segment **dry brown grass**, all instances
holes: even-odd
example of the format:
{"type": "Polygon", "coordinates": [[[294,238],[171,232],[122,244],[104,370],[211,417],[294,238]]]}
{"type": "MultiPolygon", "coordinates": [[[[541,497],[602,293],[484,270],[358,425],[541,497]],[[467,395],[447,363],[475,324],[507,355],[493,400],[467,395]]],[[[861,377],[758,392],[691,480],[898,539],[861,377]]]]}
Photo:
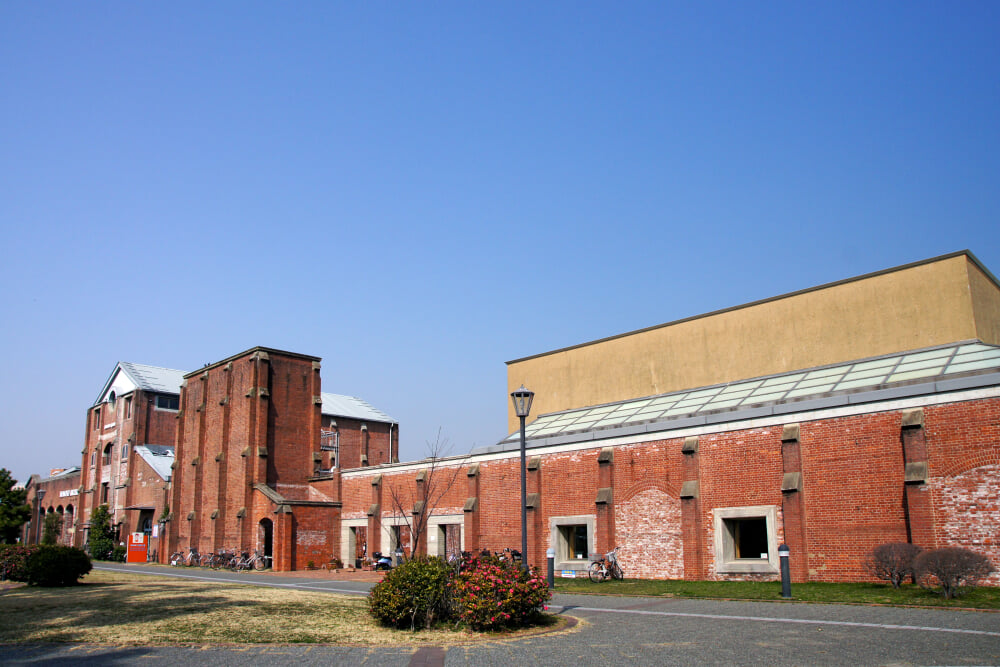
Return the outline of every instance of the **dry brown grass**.
{"type": "Polygon", "coordinates": [[[365,597],[308,592],[230,584],[197,582],[94,570],[78,587],[48,589],[23,587],[0,594],[0,643],[46,642],[88,642],[108,644],[149,644],[227,643],[246,644],[269,643],[315,643],[349,645],[377,645],[452,644],[477,640],[480,636],[468,632],[441,630],[402,632],[379,627],[369,616],[365,597]]]}

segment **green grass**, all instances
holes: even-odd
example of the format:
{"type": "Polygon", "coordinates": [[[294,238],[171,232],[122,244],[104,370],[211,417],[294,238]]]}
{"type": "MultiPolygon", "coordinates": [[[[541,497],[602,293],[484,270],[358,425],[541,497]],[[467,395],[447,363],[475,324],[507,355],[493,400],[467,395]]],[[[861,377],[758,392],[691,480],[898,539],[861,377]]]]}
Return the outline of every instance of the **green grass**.
{"type": "MultiPolygon", "coordinates": [[[[1000,587],[979,587],[951,600],[945,600],[941,594],[908,584],[897,590],[887,584],[867,583],[794,583],[792,587],[792,601],[827,603],[907,605],[980,609],[1000,609],[1000,587]]],[[[694,581],[670,580],[640,580],[608,581],[594,584],[587,579],[562,579],[556,578],[554,592],[609,595],[742,600],[782,600],[780,582],[694,581]]]]}

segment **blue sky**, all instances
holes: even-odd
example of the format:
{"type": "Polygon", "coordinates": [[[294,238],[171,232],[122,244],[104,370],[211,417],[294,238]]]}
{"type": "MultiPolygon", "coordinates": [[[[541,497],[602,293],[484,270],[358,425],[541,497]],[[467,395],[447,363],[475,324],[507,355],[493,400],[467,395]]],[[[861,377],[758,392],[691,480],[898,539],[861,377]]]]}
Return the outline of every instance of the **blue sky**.
{"type": "Polygon", "coordinates": [[[0,310],[3,314],[0,462],[19,478],[80,462],[85,413],[118,360],[192,370],[258,344],[322,356],[324,390],[363,397],[401,422],[403,458],[418,458],[440,429],[457,453],[501,439],[507,427],[504,361],[967,248],[1000,273],[1000,5],[994,2],[412,3],[46,3],[0,4],[0,310]]]}

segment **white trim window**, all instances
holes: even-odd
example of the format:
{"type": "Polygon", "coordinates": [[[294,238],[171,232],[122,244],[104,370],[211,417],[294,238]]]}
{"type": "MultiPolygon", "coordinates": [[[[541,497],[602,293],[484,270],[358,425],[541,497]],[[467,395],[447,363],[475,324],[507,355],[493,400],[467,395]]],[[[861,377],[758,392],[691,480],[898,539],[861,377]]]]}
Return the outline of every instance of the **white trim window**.
{"type": "Polygon", "coordinates": [[[756,573],[765,574],[778,574],[779,564],[777,550],[777,507],[772,505],[728,508],[717,508],[713,511],[714,517],[714,539],[716,572],[722,574],[756,573]]]}

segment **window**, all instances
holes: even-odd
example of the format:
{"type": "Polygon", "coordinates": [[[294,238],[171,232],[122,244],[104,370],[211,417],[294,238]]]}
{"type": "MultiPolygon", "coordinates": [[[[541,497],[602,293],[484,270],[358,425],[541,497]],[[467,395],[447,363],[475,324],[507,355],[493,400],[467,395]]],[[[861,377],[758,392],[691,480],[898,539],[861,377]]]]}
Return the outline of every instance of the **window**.
{"type": "Polygon", "coordinates": [[[108,397],[108,403],[112,410],[115,408],[116,402],[116,393],[113,391],[111,391],[108,397]]]}
{"type": "Polygon", "coordinates": [[[595,551],[595,532],[596,519],[595,515],[582,515],[578,516],[552,517],[548,520],[550,524],[550,544],[556,552],[555,561],[555,569],[560,570],[585,570],[589,564],[589,555],[595,551]]]}
{"type": "Polygon", "coordinates": [[[93,430],[100,430],[101,426],[101,411],[99,407],[93,410],[92,417],[92,426],[93,430]]]}
{"type": "Polygon", "coordinates": [[[109,483],[106,482],[101,484],[101,504],[107,504],[109,496],[109,483]]]}
{"type": "Polygon", "coordinates": [[[132,397],[130,396],[125,399],[125,419],[130,419],[132,415],[132,397]]]}
{"type": "Polygon", "coordinates": [[[164,410],[179,410],[179,397],[173,396],[158,395],[156,398],[156,408],[164,410]]]}
{"type": "Polygon", "coordinates": [[[717,508],[714,512],[716,570],[720,573],[778,573],[776,526],[777,511],[775,506],[753,506],[737,508],[717,508]]]}
{"type": "Polygon", "coordinates": [[[588,555],[588,531],[586,525],[569,525],[560,527],[561,538],[566,550],[566,558],[576,560],[587,559],[588,555]]]}
{"type": "Polygon", "coordinates": [[[97,454],[96,450],[94,451],[93,451],[91,456],[90,465],[92,467],[94,467],[96,463],[96,454],[97,454]]]}
{"type": "Polygon", "coordinates": [[[121,460],[125,462],[128,458],[128,446],[127,444],[123,444],[121,450],[121,460]]]}
{"type": "Polygon", "coordinates": [[[102,461],[102,465],[110,465],[112,457],[113,443],[109,442],[105,447],[103,453],[102,461]]]}

